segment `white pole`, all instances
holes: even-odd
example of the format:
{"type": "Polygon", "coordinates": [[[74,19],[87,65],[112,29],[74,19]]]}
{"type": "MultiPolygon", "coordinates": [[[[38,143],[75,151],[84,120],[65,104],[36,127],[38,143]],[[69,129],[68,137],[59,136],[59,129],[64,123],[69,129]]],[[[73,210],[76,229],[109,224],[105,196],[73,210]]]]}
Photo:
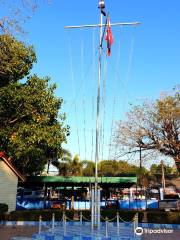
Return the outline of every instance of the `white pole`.
{"type": "Polygon", "coordinates": [[[39,219],[39,234],[41,234],[41,230],[42,222],[42,216],[40,214],[39,219]]]}
{"type": "Polygon", "coordinates": [[[91,190],[91,226],[93,230],[94,220],[94,187],[92,187],[91,190]]]}
{"type": "Polygon", "coordinates": [[[55,221],[55,214],[53,212],[52,217],[52,231],[54,231],[55,221]]]}
{"type": "Polygon", "coordinates": [[[108,237],[108,218],[106,216],[106,223],[105,221],[106,227],[106,231],[105,236],[108,237]]]}
{"type": "Polygon", "coordinates": [[[64,235],[66,235],[66,215],[64,215],[64,235]]]}
{"type": "Polygon", "coordinates": [[[97,101],[97,108],[96,125],[96,143],[95,160],[95,212],[94,210],[95,220],[94,224],[96,227],[99,221],[98,216],[98,170],[99,152],[99,135],[100,111],[100,93],[101,75],[101,64],[102,46],[101,42],[102,38],[102,29],[103,15],[100,8],[100,29],[99,46],[99,50],[98,67],[98,84],[97,101]]]}
{"type": "Polygon", "coordinates": [[[117,233],[119,237],[119,225],[120,227],[119,222],[119,212],[117,212],[117,233]]]}
{"type": "Polygon", "coordinates": [[[80,225],[82,225],[82,210],[80,213],[80,225]]]}
{"type": "Polygon", "coordinates": [[[97,216],[98,222],[98,230],[100,227],[100,202],[101,204],[100,199],[100,187],[98,187],[98,218],[97,216]]]}

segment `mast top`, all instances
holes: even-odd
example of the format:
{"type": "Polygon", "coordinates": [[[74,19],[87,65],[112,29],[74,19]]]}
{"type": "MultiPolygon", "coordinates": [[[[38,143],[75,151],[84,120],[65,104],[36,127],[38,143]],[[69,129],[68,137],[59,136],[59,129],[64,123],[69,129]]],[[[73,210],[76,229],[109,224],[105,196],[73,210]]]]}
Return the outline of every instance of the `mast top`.
{"type": "Polygon", "coordinates": [[[105,5],[104,0],[99,0],[99,3],[98,8],[103,9],[105,8],[105,5]]]}

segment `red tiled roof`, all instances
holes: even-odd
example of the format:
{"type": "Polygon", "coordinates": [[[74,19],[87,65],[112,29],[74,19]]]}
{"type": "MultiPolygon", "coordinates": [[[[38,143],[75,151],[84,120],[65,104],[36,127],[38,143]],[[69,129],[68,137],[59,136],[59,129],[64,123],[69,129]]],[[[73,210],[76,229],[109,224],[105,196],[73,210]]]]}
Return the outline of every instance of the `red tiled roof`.
{"type": "Polygon", "coordinates": [[[10,158],[9,160],[4,152],[0,152],[0,158],[7,164],[5,165],[9,165],[8,166],[17,176],[21,181],[25,181],[25,177],[14,167],[10,160],[10,158]]]}

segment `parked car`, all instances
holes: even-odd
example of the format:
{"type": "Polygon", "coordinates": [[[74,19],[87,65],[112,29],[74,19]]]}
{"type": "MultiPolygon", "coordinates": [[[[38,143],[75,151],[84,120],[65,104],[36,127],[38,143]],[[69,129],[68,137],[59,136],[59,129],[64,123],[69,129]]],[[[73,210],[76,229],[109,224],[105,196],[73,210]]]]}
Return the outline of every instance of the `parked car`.
{"type": "Polygon", "coordinates": [[[173,196],[171,195],[167,196],[169,195],[165,195],[165,199],[164,200],[160,200],[159,203],[159,209],[167,211],[180,210],[180,200],[179,195],[173,195],[173,196]]]}

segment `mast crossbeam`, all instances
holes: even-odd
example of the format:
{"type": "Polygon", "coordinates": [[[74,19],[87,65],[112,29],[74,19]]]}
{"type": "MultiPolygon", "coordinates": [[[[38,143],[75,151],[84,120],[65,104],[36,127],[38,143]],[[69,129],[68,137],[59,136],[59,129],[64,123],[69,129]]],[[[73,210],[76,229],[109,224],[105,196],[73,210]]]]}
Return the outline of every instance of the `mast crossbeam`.
{"type": "MultiPolygon", "coordinates": [[[[102,27],[106,25],[104,24],[91,24],[87,25],[83,25],[71,26],[67,26],[63,27],[66,29],[70,29],[85,28],[91,28],[102,27]]],[[[133,25],[135,26],[140,24],[140,22],[121,22],[117,23],[111,23],[111,26],[133,26],[133,25]]]]}

